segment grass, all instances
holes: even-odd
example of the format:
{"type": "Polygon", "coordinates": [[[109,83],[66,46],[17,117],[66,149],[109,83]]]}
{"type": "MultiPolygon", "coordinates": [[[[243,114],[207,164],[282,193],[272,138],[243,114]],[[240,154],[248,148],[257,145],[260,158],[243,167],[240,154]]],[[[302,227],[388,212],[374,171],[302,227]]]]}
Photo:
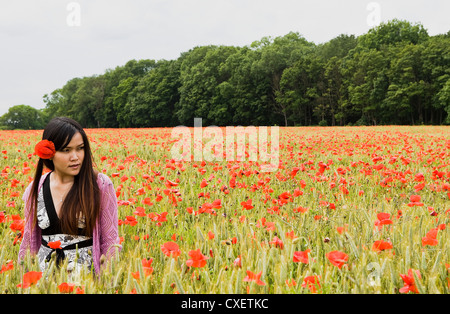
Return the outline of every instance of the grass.
{"type": "Polygon", "coordinates": [[[28,255],[22,266],[17,264],[17,256],[20,242],[14,244],[17,233],[10,228],[13,215],[23,216],[22,194],[32,177],[37,158],[31,154],[43,131],[0,131],[2,147],[0,190],[0,211],[5,214],[0,226],[0,267],[13,260],[13,269],[0,272],[0,292],[12,294],[23,293],[60,293],[59,285],[70,282],[83,293],[146,293],[243,294],[247,293],[284,294],[311,293],[338,294],[342,293],[395,294],[405,285],[401,276],[411,269],[420,271],[413,284],[420,293],[449,293],[448,268],[450,257],[448,245],[450,197],[446,188],[450,180],[450,127],[348,127],[344,128],[280,128],[280,167],[276,172],[262,173],[256,161],[171,162],[171,129],[88,129],[97,168],[107,174],[113,181],[119,199],[119,234],[123,240],[119,259],[107,262],[99,279],[84,273],[77,277],[70,276],[63,267],[48,269],[37,283],[26,289],[17,286],[27,271],[40,271],[34,257],[28,255]],[[188,267],[189,252],[199,249],[208,258],[204,267],[188,267]],[[161,245],[169,241],[178,243],[181,253],[178,258],[167,257],[161,250],[161,245]],[[349,257],[341,268],[333,265],[326,255],[331,251],[341,251],[349,257]],[[438,227],[437,245],[422,245],[422,238],[432,229],[438,227]],[[309,250],[309,263],[293,262],[294,252],[309,250]],[[373,243],[379,240],[389,241],[393,248],[379,252],[373,250],[373,243]],[[389,213],[392,224],[375,227],[379,213],[389,213]],[[303,283],[307,276],[319,276],[316,292],[303,283]],[[201,207],[220,199],[222,207],[201,213],[201,207]],[[261,275],[260,279],[266,285],[259,285],[254,281],[244,281],[249,272],[261,275]],[[423,206],[408,206],[411,195],[420,195],[423,206]],[[240,203],[252,199],[253,208],[246,210],[240,203]],[[146,216],[142,217],[135,214],[137,207],[144,207],[146,216]],[[125,223],[131,215],[138,221],[135,226],[125,223]],[[151,260],[151,270],[143,266],[142,259],[151,260]],[[179,184],[171,188],[164,186],[168,179],[179,184]],[[290,195],[284,202],[278,197],[285,192],[290,195]],[[236,187],[229,186],[231,177],[236,177],[236,187]],[[150,198],[152,205],[143,204],[144,198],[150,198]],[[208,186],[201,188],[202,179],[207,179],[208,186]],[[156,217],[167,211],[166,220],[156,217]],[[276,245],[275,236],[282,242],[282,247],[276,245]],[[222,186],[227,186],[228,194],[223,193],[222,186]],[[291,177],[294,167],[301,168],[291,177]],[[177,198],[175,207],[170,194],[177,198]],[[423,182],[417,175],[423,173],[423,182]],[[240,266],[234,262],[240,257],[240,266]]]}

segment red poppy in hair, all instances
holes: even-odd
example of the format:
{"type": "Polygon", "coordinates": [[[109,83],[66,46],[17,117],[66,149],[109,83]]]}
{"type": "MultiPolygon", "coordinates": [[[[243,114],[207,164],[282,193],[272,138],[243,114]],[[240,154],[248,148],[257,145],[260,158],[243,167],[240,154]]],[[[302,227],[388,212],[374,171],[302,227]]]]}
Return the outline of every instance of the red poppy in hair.
{"type": "Polygon", "coordinates": [[[53,142],[47,140],[43,140],[36,144],[35,148],[35,152],[40,158],[44,159],[48,159],[52,158],[55,154],[56,152],[55,147],[53,142]]]}

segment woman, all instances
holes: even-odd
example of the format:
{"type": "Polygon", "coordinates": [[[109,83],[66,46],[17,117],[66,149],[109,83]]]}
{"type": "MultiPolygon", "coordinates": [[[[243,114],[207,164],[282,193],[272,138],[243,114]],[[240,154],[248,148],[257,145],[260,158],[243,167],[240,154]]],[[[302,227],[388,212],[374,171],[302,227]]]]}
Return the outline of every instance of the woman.
{"type": "Polygon", "coordinates": [[[67,258],[69,271],[79,271],[83,266],[89,270],[93,269],[98,274],[101,270],[101,262],[103,255],[110,259],[119,248],[117,200],[113,185],[109,177],[93,169],[93,159],[88,139],[82,127],[74,120],[67,118],[53,118],[44,129],[42,140],[35,146],[35,152],[40,158],[38,162],[34,179],[26,189],[23,198],[25,205],[25,216],[26,222],[22,241],[19,252],[19,261],[23,260],[27,250],[33,255],[37,254],[41,271],[45,270],[54,256],[58,264],[67,258]],[[50,170],[43,175],[44,166],[50,170]]]}

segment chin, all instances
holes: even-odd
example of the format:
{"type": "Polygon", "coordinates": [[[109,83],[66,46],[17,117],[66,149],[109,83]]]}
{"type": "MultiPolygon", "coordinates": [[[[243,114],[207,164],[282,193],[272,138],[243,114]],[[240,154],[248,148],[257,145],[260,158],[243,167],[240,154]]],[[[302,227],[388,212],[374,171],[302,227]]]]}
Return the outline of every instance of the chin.
{"type": "Polygon", "coordinates": [[[68,170],[67,175],[75,176],[79,175],[80,171],[81,170],[78,170],[74,171],[69,171],[68,170]]]}

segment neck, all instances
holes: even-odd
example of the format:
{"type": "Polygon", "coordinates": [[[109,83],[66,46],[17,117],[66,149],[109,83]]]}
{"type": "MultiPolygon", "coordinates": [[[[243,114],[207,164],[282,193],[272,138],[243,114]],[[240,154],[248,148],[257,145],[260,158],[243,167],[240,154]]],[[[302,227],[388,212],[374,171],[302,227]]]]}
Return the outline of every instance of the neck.
{"type": "Polygon", "coordinates": [[[74,176],[68,175],[64,175],[60,173],[56,170],[55,169],[52,173],[53,180],[59,185],[61,185],[72,184],[74,181],[74,176]]]}

